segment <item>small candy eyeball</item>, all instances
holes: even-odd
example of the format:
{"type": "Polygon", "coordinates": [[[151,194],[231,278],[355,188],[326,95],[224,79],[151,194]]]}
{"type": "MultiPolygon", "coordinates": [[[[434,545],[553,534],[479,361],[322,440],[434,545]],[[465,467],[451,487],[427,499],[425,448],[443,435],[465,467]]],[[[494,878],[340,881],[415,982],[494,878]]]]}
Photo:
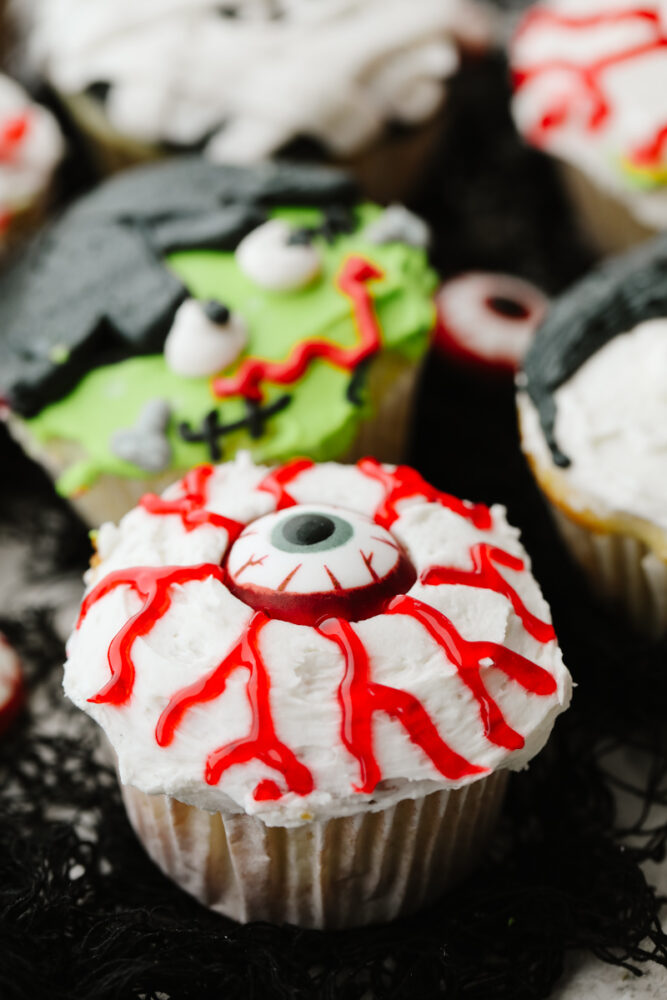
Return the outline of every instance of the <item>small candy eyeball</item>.
{"type": "Polygon", "coordinates": [[[434,345],[444,354],[459,360],[510,373],[518,369],[535,333],[545,314],[548,303],[543,293],[529,282],[511,275],[480,272],[470,272],[447,281],[436,295],[438,318],[434,345]]]}
{"type": "Polygon", "coordinates": [[[181,376],[192,377],[213,375],[226,369],[236,360],[246,346],[248,337],[246,325],[242,318],[233,312],[223,303],[217,300],[202,302],[195,299],[187,299],[177,310],[170,330],[165,341],[164,354],[166,363],[173,372],[181,376]]]}
{"type": "Polygon", "coordinates": [[[365,240],[376,245],[381,245],[396,242],[403,243],[421,249],[427,249],[431,241],[431,230],[425,221],[402,205],[398,204],[392,204],[385,209],[383,213],[365,227],[362,235],[365,240]]]}
{"type": "Polygon", "coordinates": [[[271,219],[248,234],[237,247],[236,259],[241,271],[258,285],[267,290],[279,292],[293,291],[306,286],[316,278],[322,269],[322,259],[318,249],[310,240],[305,238],[305,230],[295,230],[282,219],[271,219]]]}

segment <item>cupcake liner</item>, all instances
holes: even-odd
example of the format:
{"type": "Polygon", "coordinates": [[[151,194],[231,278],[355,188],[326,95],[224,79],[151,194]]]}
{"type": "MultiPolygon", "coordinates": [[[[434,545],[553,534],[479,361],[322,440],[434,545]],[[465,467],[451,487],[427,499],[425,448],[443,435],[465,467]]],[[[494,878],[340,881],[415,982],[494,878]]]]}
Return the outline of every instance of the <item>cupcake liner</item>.
{"type": "Polygon", "coordinates": [[[609,601],[621,605],[639,630],[657,639],[667,629],[667,565],[644,542],[633,536],[616,532],[594,531],[578,523],[553,503],[549,503],[556,525],[571,554],[586,573],[595,591],[609,601]]]}
{"type": "Polygon", "coordinates": [[[416,799],[405,799],[388,808],[308,823],[295,827],[268,827],[257,817],[241,814],[208,813],[163,795],[152,796],[121,783],[121,790],[131,824],[151,859],[178,885],[208,907],[241,922],[260,920],[320,929],[335,929],[388,921],[426,905],[469,872],[483,852],[497,820],[509,774],[503,769],[458,790],[441,790],[416,799]]]}
{"type": "Polygon", "coordinates": [[[559,161],[558,166],[559,173],[573,205],[575,212],[584,232],[600,252],[606,255],[619,253],[648,239],[655,235],[657,231],[641,223],[623,202],[609,194],[598,186],[585,174],[571,164],[559,161]]]}
{"type": "MultiPolygon", "coordinates": [[[[357,435],[345,456],[331,456],[339,461],[350,462],[371,454],[380,461],[397,464],[404,459],[412,423],[412,404],[420,370],[420,363],[409,362],[388,352],[374,361],[370,372],[369,391],[374,413],[373,417],[361,421],[357,435]]],[[[89,488],[67,498],[80,517],[92,528],[110,520],[116,522],[139,502],[142,496],[148,492],[160,493],[187,471],[173,469],[158,474],[136,477],[126,477],[108,474],[99,476],[89,488]]],[[[44,468],[55,482],[72,465],[86,457],[82,448],[70,441],[54,440],[44,444],[36,440],[20,417],[9,416],[8,427],[12,435],[30,457],[44,468]]]]}

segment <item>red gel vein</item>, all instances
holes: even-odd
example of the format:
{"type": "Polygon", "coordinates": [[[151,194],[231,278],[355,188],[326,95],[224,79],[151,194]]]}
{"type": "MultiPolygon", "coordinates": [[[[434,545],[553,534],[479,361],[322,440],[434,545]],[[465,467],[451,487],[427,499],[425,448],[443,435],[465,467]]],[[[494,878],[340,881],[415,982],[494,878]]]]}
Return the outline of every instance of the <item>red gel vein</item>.
{"type": "MultiPolygon", "coordinates": [[[[636,44],[612,53],[585,66],[562,59],[553,59],[532,67],[516,67],[513,74],[516,91],[540,75],[555,71],[569,72],[592,102],[588,123],[589,130],[596,131],[605,123],[612,111],[612,106],[604,90],[602,79],[603,72],[613,66],[650,54],[667,46],[667,42],[657,10],[643,8],[630,8],[580,17],[564,15],[538,6],[526,16],[517,34],[517,38],[543,23],[547,29],[553,26],[576,30],[643,20],[649,28],[652,36],[646,42],[636,44]]],[[[567,119],[572,102],[561,97],[544,115],[530,138],[536,144],[542,144],[550,130],[563,124],[567,119]]],[[[667,127],[660,129],[655,137],[630,156],[640,165],[657,165],[664,146],[667,127]]]]}
{"type": "Polygon", "coordinates": [[[124,624],[110,644],[107,657],[112,676],[108,683],[95,695],[88,699],[92,703],[123,705],[129,700],[134,685],[135,669],[131,654],[134,642],[137,638],[147,635],[171,605],[173,587],[192,581],[202,581],[211,577],[223,584],[223,573],[219,566],[212,564],[203,564],[196,566],[139,567],[111,572],[98,583],[84,598],[76,628],[80,627],[92,606],[100,599],[119,586],[127,586],[143,600],[143,607],[124,624]]]}
{"type": "Polygon", "coordinates": [[[302,473],[312,468],[315,464],[312,460],[305,458],[298,458],[272,471],[258,484],[257,489],[268,493],[273,496],[276,502],[276,512],[298,504],[296,500],[287,491],[286,487],[296,479],[302,473]]]}
{"type": "Polygon", "coordinates": [[[6,162],[11,161],[21,143],[27,134],[29,126],[30,116],[26,113],[12,118],[0,125],[0,162],[6,162]]]}
{"type": "Polygon", "coordinates": [[[219,398],[240,395],[249,400],[260,402],[264,395],[259,383],[266,381],[284,385],[293,383],[304,375],[312,361],[323,358],[339,368],[351,371],[382,346],[381,330],[373,309],[373,300],[365,285],[370,281],[382,278],[384,274],[369,261],[357,256],[350,256],[344,262],[337,280],[338,289],[351,301],[354,317],[360,336],[359,344],[352,347],[344,347],[319,338],[308,338],[295,345],[286,360],[277,362],[263,359],[247,358],[234,375],[214,379],[212,383],[213,394],[219,398]]]}
{"type": "Polygon", "coordinates": [[[491,660],[494,666],[526,690],[537,695],[545,696],[555,693],[557,688],[556,681],[548,671],[519,654],[499,644],[489,641],[468,641],[461,636],[453,624],[444,614],[416,599],[403,595],[391,601],[386,610],[386,614],[401,614],[410,616],[419,622],[443,650],[478,703],[486,737],[490,742],[510,750],[522,749],[524,738],[507,724],[499,707],[486,689],[481,678],[481,660],[491,660]]]}
{"type": "MultiPolygon", "coordinates": [[[[216,668],[208,675],[174,694],[159,719],[156,729],[156,740],[160,746],[167,746],[172,742],[177,727],[188,710],[196,705],[216,699],[223,694],[229,677],[237,669],[244,668],[249,671],[247,693],[252,715],[251,731],[246,738],[226,744],[209,754],[206,762],[205,781],[211,785],[217,784],[224,772],[234,765],[257,759],[272,769],[281,773],[289,790],[299,795],[308,795],[315,786],[310,771],[277,736],[270,706],[270,680],[259,646],[259,634],[270,619],[262,612],[256,612],[239,640],[216,668]]],[[[266,780],[259,783],[255,791],[256,800],[274,799],[280,797],[280,790],[274,781],[266,780]]]]}
{"type": "Polygon", "coordinates": [[[382,711],[402,724],[413,743],[420,747],[442,774],[451,781],[485,773],[486,769],[472,764],[451,749],[441,738],[430,717],[418,699],[408,692],[373,682],[368,652],[350,623],[340,618],[331,618],[319,624],[318,632],[338,645],[345,659],[345,672],[338,690],[338,698],[341,710],[341,739],[348,750],[359,762],[361,784],[354,786],[356,791],[371,794],[382,777],[374,752],[373,717],[375,712],[382,711]]]}
{"type": "Polygon", "coordinates": [[[421,575],[421,582],[426,585],[459,584],[492,590],[507,597],[527,632],[539,641],[545,643],[555,638],[555,632],[552,625],[539,619],[528,610],[515,590],[497,569],[494,563],[517,571],[525,569],[523,560],[487,543],[480,543],[473,546],[470,551],[474,569],[470,570],[438,566],[429,568],[421,575]]]}
{"type": "Polygon", "coordinates": [[[437,490],[429,484],[411,467],[403,465],[397,466],[394,471],[390,471],[374,458],[363,458],[356,464],[363,474],[380,482],[386,490],[385,495],[374,514],[374,520],[388,530],[399,517],[397,506],[401,500],[420,495],[426,502],[438,504],[469,520],[477,527],[483,530],[493,527],[490,509],[482,504],[475,504],[463,501],[449,494],[437,490]]]}
{"type": "Polygon", "coordinates": [[[191,470],[182,480],[183,495],[173,500],[166,500],[154,494],[145,494],[140,501],[140,506],[148,512],[156,516],[179,515],[186,531],[190,532],[204,523],[227,530],[230,546],[246,526],[241,522],[207,510],[206,505],[208,498],[208,481],[215,471],[211,465],[201,465],[191,470]]]}

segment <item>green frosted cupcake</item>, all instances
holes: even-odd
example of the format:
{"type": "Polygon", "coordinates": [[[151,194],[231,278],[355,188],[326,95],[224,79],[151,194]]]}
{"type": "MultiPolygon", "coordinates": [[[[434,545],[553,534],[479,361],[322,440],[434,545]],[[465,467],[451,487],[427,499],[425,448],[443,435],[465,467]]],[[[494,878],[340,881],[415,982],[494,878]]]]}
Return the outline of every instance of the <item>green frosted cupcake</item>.
{"type": "Polygon", "coordinates": [[[386,209],[360,201],[350,178],[335,170],[270,164],[251,168],[219,167],[195,157],[130,171],[106,183],[69,210],[0,281],[0,391],[8,405],[9,427],[27,450],[53,473],[58,489],[93,523],[122,515],[147,490],[157,490],[194,465],[249,450],[256,462],[277,462],[301,454],[319,461],[352,458],[366,450],[387,461],[400,459],[409,419],[409,404],[416,373],[434,322],[432,295],[436,280],[427,259],[428,231],[424,223],[397,205],[386,209]]]}

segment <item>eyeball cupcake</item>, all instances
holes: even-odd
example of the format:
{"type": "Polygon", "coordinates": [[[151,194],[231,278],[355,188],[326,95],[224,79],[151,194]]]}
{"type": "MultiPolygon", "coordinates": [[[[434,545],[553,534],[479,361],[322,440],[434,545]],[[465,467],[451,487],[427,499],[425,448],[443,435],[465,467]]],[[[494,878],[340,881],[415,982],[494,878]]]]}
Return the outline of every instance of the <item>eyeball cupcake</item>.
{"type": "Polygon", "coordinates": [[[619,250],[667,227],[667,7],[663,0],[635,4],[614,0],[546,0],[529,9],[514,39],[510,55],[515,91],[513,110],[518,129],[528,141],[558,158],[564,166],[563,174],[585,226],[603,251],[619,250]]]}
{"type": "Polygon", "coordinates": [[[179,885],[206,905],[239,921],[265,920],[327,929],[385,921],[425,904],[466,873],[482,854],[496,819],[509,771],[522,769],[546,742],[557,715],[568,706],[571,687],[545,604],[515,530],[506,523],[504,509],[461,501],[428,485],[414,470],[365,459],[353,466],[297,460],[278,468],[259,467],[241,455],[230,464],[197,467],[162,496],[148,495],[119,524],[102,526],[78,623],[69,641],[64,686],[68,698],[98,721],[116,753],[123,797],[133,826],[151,858],[179,885]]]}
{"type": "Polygon", "coordinates": [[[40,105],[32,101],[24,90],[7,76],[0,74],[0,258],[23,235],[36,227],[43,215],[50,195],[54,174],[64,154],[64,143],[59,127],[50,112],[40,105]]]}
{"type": "Polygon", "coordinates": [[[249,448],[257,461],[282,461],[301,453],[320,460],[355,457],[366,452],[397,460],[408,430],[412,388],[435,321],[433,296],[436,280],[427,259],[428,229],[422,221],[398,205],[385,209],[360,201],[349,176],[331,169],[268,164],[251,168],[219,167],[199,158],[185,158],[120,174],[74,206],[0,280],[0,389],[8,406],[10,429],[32,455],[52,472],[58,488],[92,524],[123,515],[148,490],[160,490],[196,463],[230,457],[240,448],[249,448]]]}
{"type": "Polygon", "coordinates": [[[471,0],[343,0],[314,5],[310,0],[243,2],[136,0],[130,4],[106,0],[42,0],[36,11],[33,45],[35,62],[65,102],[77,124],[90,140],[103,169],[109,170],[175,150],[200,150],[217,163],[251,163],[300,150],[306,154],[347,166],[355,172],[368,195],[381,201],[405,197],[420,176],[441,131],[448,82],[457,72],[465,53],[486,48],[492,34],[486,13],[471,0]]]}
{"type": "Polygon", "coordinates": [[[23,678],[23,672],[19,658],[4,636],[0,633],[0,737],[12,726],[23,707],[25,700],[25,688],[23,678]]]}
{"type": "Polygon", "coordinates": [[[596,592],[625,607],[639,629],[656,636],[667,628],[667,242],[664,237],[595,271],[554,303],[527,356],[518,400],[523,447],[537,481],[549,503],[570,550],[589,575],[596,592]]]}

